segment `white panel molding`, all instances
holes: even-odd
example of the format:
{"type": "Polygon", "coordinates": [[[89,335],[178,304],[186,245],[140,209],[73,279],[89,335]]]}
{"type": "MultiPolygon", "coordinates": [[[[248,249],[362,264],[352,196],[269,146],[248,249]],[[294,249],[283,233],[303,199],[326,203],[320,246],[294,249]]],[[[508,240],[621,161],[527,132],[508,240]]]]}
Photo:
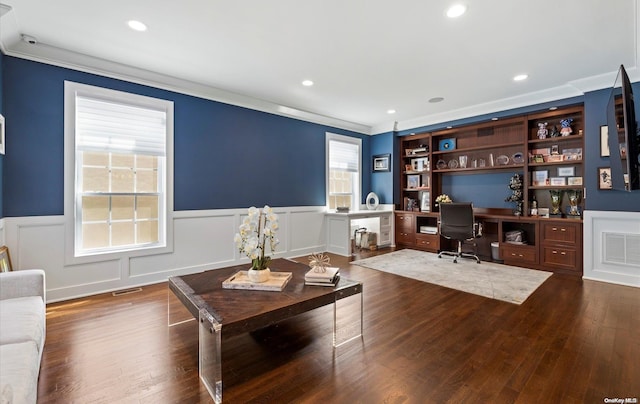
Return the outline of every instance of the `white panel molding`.
{"type": "MultiPolygon", "coordinates": [[[[59,301],[128,288],[164,282],[168,276],[183,275],[234,265],[249,264],[249,260],[238,252],[233,239],[247,209],[219,209],[217,210],[179,211],[173,213],[174,235],[174,248],[172,252],[141,256],[125,254],[108,258],[96,256],[91,260],[78,263],[65,263],[65,216],[45,216],[11,217],[0,219],[0,237],[9,248],[14,269],[41,268],[45,270],[47,278],[47,302],[59,301]]],[[[326,209],[323,205],[310,207],[279,207],[274,209],[279,216],[280,229],[277,234],[281,241],[274,257],[289,258],[303,256],[314,252],[326,250],[324,216],[326,209]]]]}
{"type": "MultiPolygon", "coordinates": [[[[583,278],[593,280],[629,286],[640,287],[640,267],[626,263],[620,263],[606,257],[608,251],[610,256],[620,250],[620,254],[635,254],[635,251],[626,251],[622,245],[616,246],[611,246],[611,234],[621,235],[621,240],[627,238],[632,240],[640,236],[640,212],[591,211],[587,209],[584,213],[584,265],[583,278]],[[618,251],[606,250],[605,248],[614,248],[618,251]]],[[[629,258],[633,259],[633,255],[629,255],[629,258]]]]}

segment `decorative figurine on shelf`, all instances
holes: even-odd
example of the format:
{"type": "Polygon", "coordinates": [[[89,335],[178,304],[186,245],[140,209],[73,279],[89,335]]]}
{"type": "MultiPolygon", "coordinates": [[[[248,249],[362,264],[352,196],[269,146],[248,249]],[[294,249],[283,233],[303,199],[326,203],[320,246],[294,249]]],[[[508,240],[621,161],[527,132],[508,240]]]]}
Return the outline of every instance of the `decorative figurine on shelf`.
{"type": "Polygon", "coordinates": [[[561,125],[561,129],[560,130],[561,136],[569,136],[573,131],[571,127],[571,123],[573,122],[573,118],[565,118],[560,121],[561,125]]]}
{"type": "Polygon", "coordinates": [[[540,122],[536,125],[538,125],[537,137],[540,139],[546,139],[548,134],[548,130],[547,127],[548,123],[546,122],[540,122]]]}
{"type": "Polygon", "coordinates": [[[560,133],[556,125],[555,124],[551,130],[550,135],[551,138],[559,137],[560,135],[560,133]]]}
{"type": "Polygon", "coordinates": [[[515,202],[516,206],[514,210],[514,215],[519,216],[523,216],[523,190],[522,192],[523,185],[522,176],[517,173],[511,177],[510,182],[508,186],[512,191],[511,195],[504,200],[507,202],[515,202]]]}
{"type": "Polygon", "coordinates": [[[560,206],[562,201],[562,192],[559,190],[551,189],[553,190],[549,190],[551,201],[552,208],[551,209],[550,216],[562,216],[562,214],[560,210],[560,206]]]}

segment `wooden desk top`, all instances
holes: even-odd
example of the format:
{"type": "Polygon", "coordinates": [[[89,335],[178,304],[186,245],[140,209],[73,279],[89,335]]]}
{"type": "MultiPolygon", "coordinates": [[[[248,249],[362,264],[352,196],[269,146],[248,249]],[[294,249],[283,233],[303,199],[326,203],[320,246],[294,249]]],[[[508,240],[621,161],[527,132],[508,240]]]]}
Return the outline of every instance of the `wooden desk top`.
{"type": "Polygon", "coordinates": [[[342,278],[336,287],[312,286],[304,286],[304,275],[310,268],[306,265],[285,259],[274,259],[269,266],[272,272],[292,272],[293,276],[283,291],[267,291],[228,289],[222,288],[222,282],[240,270],[248,270],[248,264],[216,269],[190,275],[170,277],[168,281],[169,288],[187,308],[194,317],[198,319],[200,308],[206,308],[222,326],[223,336],[229,336],[262,328],[298,314],[332,303],[336,300],[362,292],[362,283],[342,278]]]}

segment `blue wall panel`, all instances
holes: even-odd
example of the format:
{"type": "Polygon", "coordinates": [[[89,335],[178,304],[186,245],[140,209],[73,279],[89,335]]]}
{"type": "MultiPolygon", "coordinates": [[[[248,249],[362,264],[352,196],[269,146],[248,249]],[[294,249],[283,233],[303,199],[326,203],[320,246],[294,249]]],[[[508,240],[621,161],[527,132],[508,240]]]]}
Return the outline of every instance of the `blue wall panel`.
{"type": "MultiPolygon", "coordinates": [[[[4,61],[4,95],[6,116],[12,123],[11,140],[7,145],[4,172],[4,216],[63,215],[64,80],[72,81],[174,101],[175,124],[174,131],[174,210],[237,208],[253,205],[292,206],[325,205],[325,132],[329,132],[358,137],[363,140],[363,167],[370,165],[370,137],[347,131],[163,90],[67,69],[5,56],[4,61]]],[[[369,192],[370,184],[369,171],[363,170],[363,193],[369,192]]]]}
{"type": "MultiPolygon", "coordinates": [[[[598,190],[598,167],[610,167],[609,157],[600,157],[600,126],[607,125],[606,110],[611,90],[605,89],[585,94],[585,126],[587,130],[585,137],[585,145],[586,159],[584,168],[586,177],[583,182],[587,188],[587,197],[584,202],[587,210],[614,211],[640,211],[640,191],[629,192],[613,190],[598,190]]],[[[640,82],[632,85],[636,101],[636,117],[640,117],[640,97],[640,82]]]]}
{"type": "MultiPolygon", "coordinates": [[[[397,169],[394,173],[394,168],[399,164],[397,161],[397,156],[394,156],[392,152],[396,139],[393,132],[373,136],[371,142],[371,154],[372,156],[380,154],[392,154],[390,162],[391,171],[385,172],[372,172],[371,177],[371,190],[377,194],[381,204],[390,204],[394,203],[393,196],[393,180],[397,174],[397,169]]],[[[371,164],[369,170],[372,171],[371,164]]]]}

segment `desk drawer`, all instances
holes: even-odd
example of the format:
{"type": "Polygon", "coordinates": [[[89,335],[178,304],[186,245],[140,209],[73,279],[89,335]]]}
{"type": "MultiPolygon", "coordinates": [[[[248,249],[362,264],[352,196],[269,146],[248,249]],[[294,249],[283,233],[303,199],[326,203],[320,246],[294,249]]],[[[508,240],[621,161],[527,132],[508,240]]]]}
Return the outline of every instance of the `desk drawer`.
{"type": "Polygon", "coordinates": [[[440,247],[440,236],[436,234],[437,235],[423,234],[415,234],[416,241],[416,245],[421,248],[437,251],[440,247]]]}
{"type": "Polygon", "coordinates": [[[552,267],[573,270],[577,270],[577,258],[576,249],[566,248],[549,247],[545,246],[543,249],[543,253],[544,265],[552,267]]]}
{"type": "Polygon", "coordinates": [[[514,245],[503,243],[501,249],[502,247],[502,257],[506,263],[512,263],[517,265],[519,261],[520,262],[524,262],[534,264],[538,262],[535,246],[528,246],[514,245]]]}
{"type": "Polygon", "coordinates": [[[547,244],[552,243],[559,243],[576,245],[577,241],[577,234],[579,233],[576,224],[554,223],[542,223],[542,229],[543,243],[547,244]]]}

